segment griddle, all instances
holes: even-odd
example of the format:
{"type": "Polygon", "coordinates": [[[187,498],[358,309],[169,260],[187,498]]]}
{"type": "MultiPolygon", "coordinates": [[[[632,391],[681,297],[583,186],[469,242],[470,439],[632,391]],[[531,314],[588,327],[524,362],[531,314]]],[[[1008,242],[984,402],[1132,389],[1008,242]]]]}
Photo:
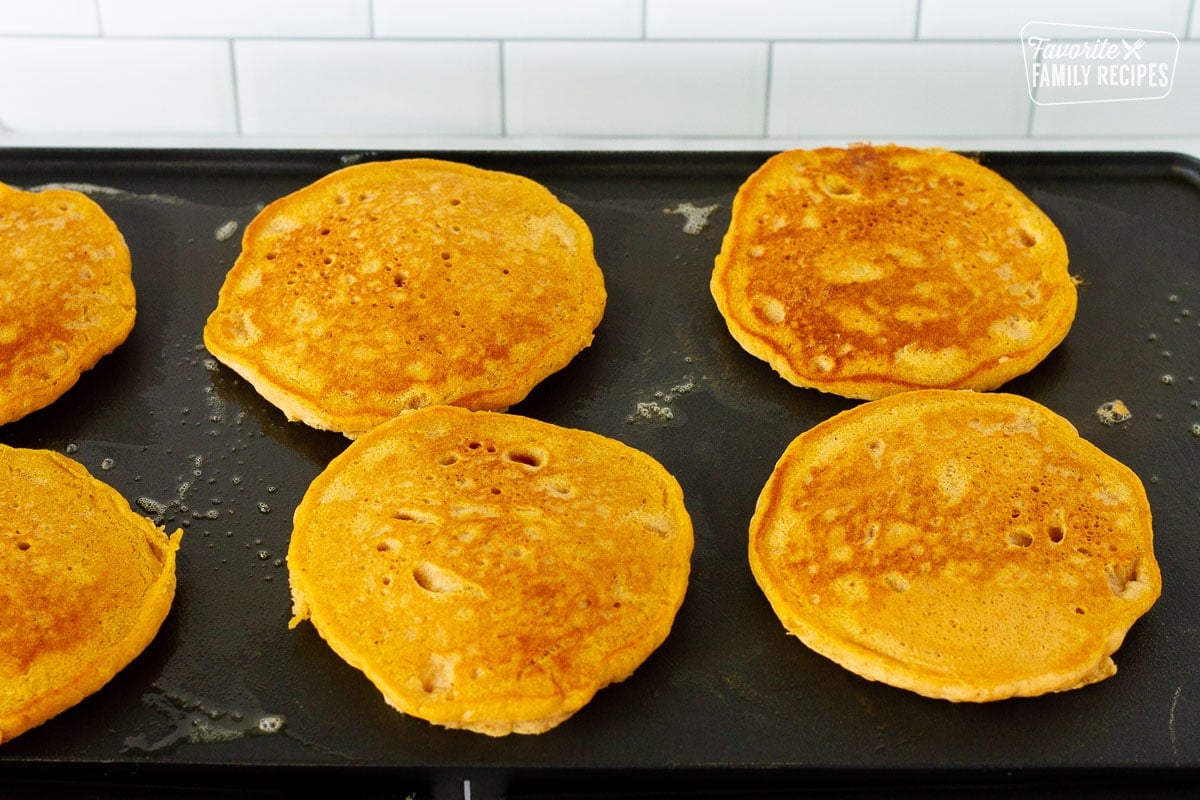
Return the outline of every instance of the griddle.
{"type": "Polygon", "coordinates": [[[759,491],[789,440],[854,402],[789,385],[733,342],[708,293],[708,281],[736,189],[767,153],[421,153],[523,174],[545,184],[587,219],[610,297],[593,345],[511,411],[617,438],[656,457],[680,479],[695,526],[696,544],[690,588],[669,639],[628,680],[603,690],[581,712],[547,734],[496,739],[438,728],[392,711],[365,678],[334,655],[309,624],[290,632],[286,553],[292,513],[309,483],[348,441],[290,422],[202,348],[201,329],[248,222],[264,204],[346,164],[407,155],[398,152],[0,150],[0,180],[14,185],[79,184],[116,220],[131,248],[139,318],[130,339],[52,406],[0,429],[0,442],[67,452],[168,528],[184,526],[176,605],[152,645],[98,694],[0,748],[0,783],[9,793],[133,796],[235,789],[269,795],[322,787],[382,796],[449,797],[676,794],[745,796],[754,792],[871,790],[895,796],[961,789],[1001,792],[1085,786],[1100,796],[1147,785],[1188,787],[1200,772],[1200,470],[1200,161],[1169,153],[976,153],[1027,193],[1060,226],[1069,248],[1072,273],[1082,279],[1078,317],[1068,339],[1035,370],[1004,387],[1045,404],[1142,477],[1153,507],[1164,594],[1116,653],[1119,674],[1095,686],[1058,695],[977,705],[932,700],[856,677],[787,636],[751,577],[745,556],[747,524],[759,491]],[[1133,419],[1106,427],[1095,411],[1113,398],[1128,404],[1133,419]]]}

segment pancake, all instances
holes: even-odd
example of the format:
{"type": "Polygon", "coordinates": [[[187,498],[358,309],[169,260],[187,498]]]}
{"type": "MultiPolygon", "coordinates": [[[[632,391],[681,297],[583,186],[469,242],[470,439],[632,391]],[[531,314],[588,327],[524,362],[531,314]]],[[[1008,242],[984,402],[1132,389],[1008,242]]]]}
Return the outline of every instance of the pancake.
{"type": "Polygon", "coordinates": [[[539,184],[519,176],[428,158],[362,164],[341,169],[267,206],[245,229],[241,252],[220,290],[218,305],[204,328],[204,341],[211,353],[246,379],[290,419],[354,436],[400,413],[426,405],[450,404],[472,409],[501,410],[523,399],[535,384],[564,366],[591,341],[606,304],[603,276],[594,258],[591,233],[582,219],[539,184]]]}
{"type": "Polygon", "coordinates": [[[312,483],[297,511],[287,559],[295,610],[291,628],[307,618],[340,657],[366,674],[395,709],[435,724],[496,736],[539,733],[556,726],[587,703],[601,687],[628,677],[667,636],[685,592],[693,543],[692,528],[677,481],[651,457],[614,440],[513,415],[440,406],[414,411],[382,424],[357,440],[312,483]]]}
{"type": "Polygon", "coordinates": [[[1071,424],[1035,402],[1012,395],[924,389],[896,395],[848,410],[798,436],[786,450],[760,495],[750,528],[749,555],[753,574],[786,628],[813,650],[862,676],[938,699],[981,702],[1067,690],[1105,679],[1117,671],[1112,656],[1132,624],[1154,604],[1162,587],[1152,545],[1151,512],[1143,486],[1133,472],[1078,436],[1071,424]]]}
{"type": "Polygon", "coordinates": [[[993,389],[1033,368],[1065,338],[1074,318],[1077,300],[1064,240],[1052,221],[1012,184],[974,161],[946,151],[859,145],[846,149],[795,150],[774,155],[741,186],[734,200],[731,220],[711,277],[711,292],[734,338],[751,354],[766,361],[790,383],[852,398],[875,399],[901,391],[922,388],[993,389]]]}
{"type": "Polygon", "coordinates": [[[0,424],[11,422],[52,403],[76,383],[81,374],[125,341],[135,322],[135,292],[131,277],[131,255],[116,225],[97,204],[79,192],[59,188],[31,193],[0,184],[0,424]]]}
{"type": "Polygon", "coordinates": [[[46,721],[100,689],[150,644],[171,607],[175,589],[175,557],[182,533],[168,536],[147,519],[133,512],[121,495],[66,457],[50,451],[15,449],[0,444],[0,610],[0,731],[0,744],[46,721]]]}

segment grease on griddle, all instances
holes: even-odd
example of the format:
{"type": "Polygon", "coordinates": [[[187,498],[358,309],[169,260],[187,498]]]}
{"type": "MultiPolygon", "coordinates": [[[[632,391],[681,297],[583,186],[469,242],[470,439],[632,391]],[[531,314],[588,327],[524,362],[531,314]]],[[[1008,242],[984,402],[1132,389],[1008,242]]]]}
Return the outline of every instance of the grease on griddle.
{"type": "Polygon", "coordinates": [[[78,192],[93,198],[99,197],[116,198],[127,200],[144,200],[152,203],[156,202],[171,206],[187,205],[189,201],[179,197],[158,193],[138,193],[119,188],[82,182],[71,182],[51,182],[28,187],[29,192],[39,192],[55,189],[64,189],[78,192]]]}
{"type": "Polygon", "coordinates": [[[685,234],[698,235],[707,227],[709,216],[719,208],[718,204],[699,207],[689,202],[682,202],[672,209],[664,209],[664,214],[675,214],[683,216],[685,220],[682,230],[685,234]]]}
{"type": "Polygon", "coordinates": [[[169,506],[152,498],[144,496],[140,496],[136,499],[135,503],[142,511],[156,518],[156,524],[167,513],[169,506]]]}
{"type": "Polygon", "coordinates": [[[654,401],[636,402],[634,413],[627,417],[627,422],[668,422],[674,420],[674,410],[668,406],[664,406],[654,401]]]}
{"type": "Polygon", "coordinates": [[[283,715],[259,710],[222,709],[185,691],[160,689],[155,693],[143,695],[143,702],[165,717],[170,729],[164,734],[152,740],[145,732],[125,737],[123,752],[152,753],[172,749],[181,744],[199,744],[234,741],[249,736],[277,734],[284,730],[287,721],[283,715]]]}
{"type": "Polygon", "coordinates": [[[1096,410],[1096,414],[1101,423],[1105,425],[1112,425],[1121,423],[1127,421],[1132,417],[1132,413],[1124,402],[1120,398],[1102,403],[1096,410]]]}
{"type": "Polygon", "coordinates": [[[689,393],[695,389],[696,385],[695,378],[689,375],[676,384],[667,389],[654,391],[652,398],[636,401],[633,412],[626,417],[626,423],[638,423],[665,424],[683,420],[672,406],[679,396],[689,393]]]}
{"type": "Polygon", "coordinates": [[[217,228],[214,233],[216,240],[222,242],[226,241],[233,237],[239,226],[237,220],[229,220],[217,228]]]}
{"type": "Polygon", "coordinates": [[[1177,349],[1181,352],[1190,352],[1191,344],[1189,340],[1200,333],[1200,322],[1191,325],[1193,313],[1187,302],[1190,287],[1184,287],[1167,295],[1165,305],[1170,325],[1164,324],[1167,320],[1159,318],[1154,328],[1147,332],[1145,342],[1156,351],[1158,356],[1172,365],[1170,369],[1157,373],[1157,383],[1165,389],[1164,406],[1151,415],[1154,421],[1168,422],[1172,429],[1187,431],[1186,435],[1195,438],[1200,438],[1200,420],[1180,420],[1171,410],[1175,403],[1187,398],[1190,410],[1200,408],[1200,400],[1193,394],[1180,395],[1176,393],[1181,386],[1193,386],[1198,382],[1195,374],[1180,374],[1185,365],[1174,358],[1177,349]]]}

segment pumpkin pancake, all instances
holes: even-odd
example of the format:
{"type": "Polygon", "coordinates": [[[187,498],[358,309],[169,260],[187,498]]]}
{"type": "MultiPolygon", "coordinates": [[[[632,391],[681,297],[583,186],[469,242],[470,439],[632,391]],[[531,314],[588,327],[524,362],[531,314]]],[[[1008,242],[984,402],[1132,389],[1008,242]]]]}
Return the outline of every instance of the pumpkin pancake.
{"type": "Polygon", "coordinates": [[[686,589],[694,535],[678,483],[652,457],[606,437],[512,415],[439,406],[406,413],[364,434],[318,476],[298,507],[287,559],[295,609],[291,628],[307,618],[344,661],[363,671],[395,709],[439,725],[490,734],[538,733],[554,727],[586,704],[601,687],[628,677],[667,636],[686,589]]]}
{"type": "Polygon", "coordinates": [[[535,384],[561,368],[590,343],[607,299],[588,228],[582,219],[539,184],[519,176],[426,158],[360,164],[339,170],[267,206],[245,229],[241,253],[220,290],[218,305],[203,330],[206,347],[291,419],[354,436],[407,410],[439,403],[497,411],[523,399],[535,384]]]}
{"type": "Polygon", "coordinates": [[[175,591],[175,558],[182,532],[168,536],[147,519],[133,512],[122,496],[73,461],[52,451],[15,449],[0,444],[0,638],[0,744],[53,717],[98,690],[148,646],[169,611],[175,591]]]}
{"type": "Polygon", "coordinates": [[[733,203],[732,218],[711,278],[711,291],[733,337],[750,353],[766,361],[790,383],[849,397],[871,399],[916,388],[992,389],[1031,369],[1064,339],[1073,321],[1077,302],[1064,239],[1050,219],[1012,184],[976,162],[947,151],[858,145],[845,149],[794,150],[774,155],[741,186],[733,203]]]}
{"type": "Polygon", "coordinates": [[[80,375],[125,341],[135,322],[135,292],[131,277],[131,255],[116,225],[95,202],[79,192],[59,188],[31,193],[0,184],[0,424],[11,422],[52,403],[76,383],[80,375]]]}
{"type": "Polygon", "coordinates": [[[1014,395],[926,389],[896,395],[848,410],[800,435],[788,446],[761,494],[750,526],[749,557],[754,575],[786,629],[817,652],[864,677],[933,697],[956,701],[988,701],[1068,690],[1107,678],[1117,671],[1112,658],[1132,624],[1154,604],[1162,586],[1152,546],[1151,512],[1143,486],[1133,472],[1078,436],[1071,424],[1039,404],[1014,395]]]}

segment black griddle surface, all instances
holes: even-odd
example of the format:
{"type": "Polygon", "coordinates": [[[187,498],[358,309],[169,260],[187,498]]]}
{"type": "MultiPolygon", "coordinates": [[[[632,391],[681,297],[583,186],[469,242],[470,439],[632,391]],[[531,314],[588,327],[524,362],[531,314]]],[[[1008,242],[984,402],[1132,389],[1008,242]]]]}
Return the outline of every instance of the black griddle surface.
{"type": "Polygon", "coordinates": [[[1172,154],[987,154],[982,160],[1025,190],[1061,227],[1080,286],[1079,315],[1066,342],[1033,372],[1004,387],[1048,405],[1143,478],[1152,504],[1165,592],[1117,653],[1118,675],[1093,687],[1057,695],[979,705],[935,701],[858,678],[786,636],[746,566],[746,530],[757,494],[790,439],[854,402],[791,386],[733,342],[707,291],[736,188],[769,154],[446,153],[442,157],[526,175],[547,185],[589,222],[610,294],[594,344],[511,411],[617,438],[654,456],[680,479],[697,541],[689,591],[670,638],[626,682],[603,689],[580,713],[547,734],[498,739],[444,730],[392,711],[365,678],[334,655],[309,624],[287,631],[290,605],[285,556],[293,511],[309,483],[347,441],[291,423],[201,347],[201,329],[247,224],[262,205],[348,163],[401,153],[102,151],[0,150],[0,180],[15,185],[82,184],[118,223],[132,251],[139,317],[129,340],[50,407],[0,429],[0,442],[68,453],[168,527],[184,526],[175,607],[152,645],[104,689],[48,723],[0,746],[0,778],[33,788],[100,785],[257,788],[375,785],[396,793],[453,797],[528,793],[717,790],[886,785],[1066,786],[1104,770],[1098,790],[1124,780],[1192,779],[1200,768],[1200,513],[1200,162],[1172,154]],[[1097,420],[1096,407],[1117,397],[1129,404],[1133,420],[1108,428],[1097,420]],[[679,204],[714,208],[699,233],[687,233],[679,204]]]}

